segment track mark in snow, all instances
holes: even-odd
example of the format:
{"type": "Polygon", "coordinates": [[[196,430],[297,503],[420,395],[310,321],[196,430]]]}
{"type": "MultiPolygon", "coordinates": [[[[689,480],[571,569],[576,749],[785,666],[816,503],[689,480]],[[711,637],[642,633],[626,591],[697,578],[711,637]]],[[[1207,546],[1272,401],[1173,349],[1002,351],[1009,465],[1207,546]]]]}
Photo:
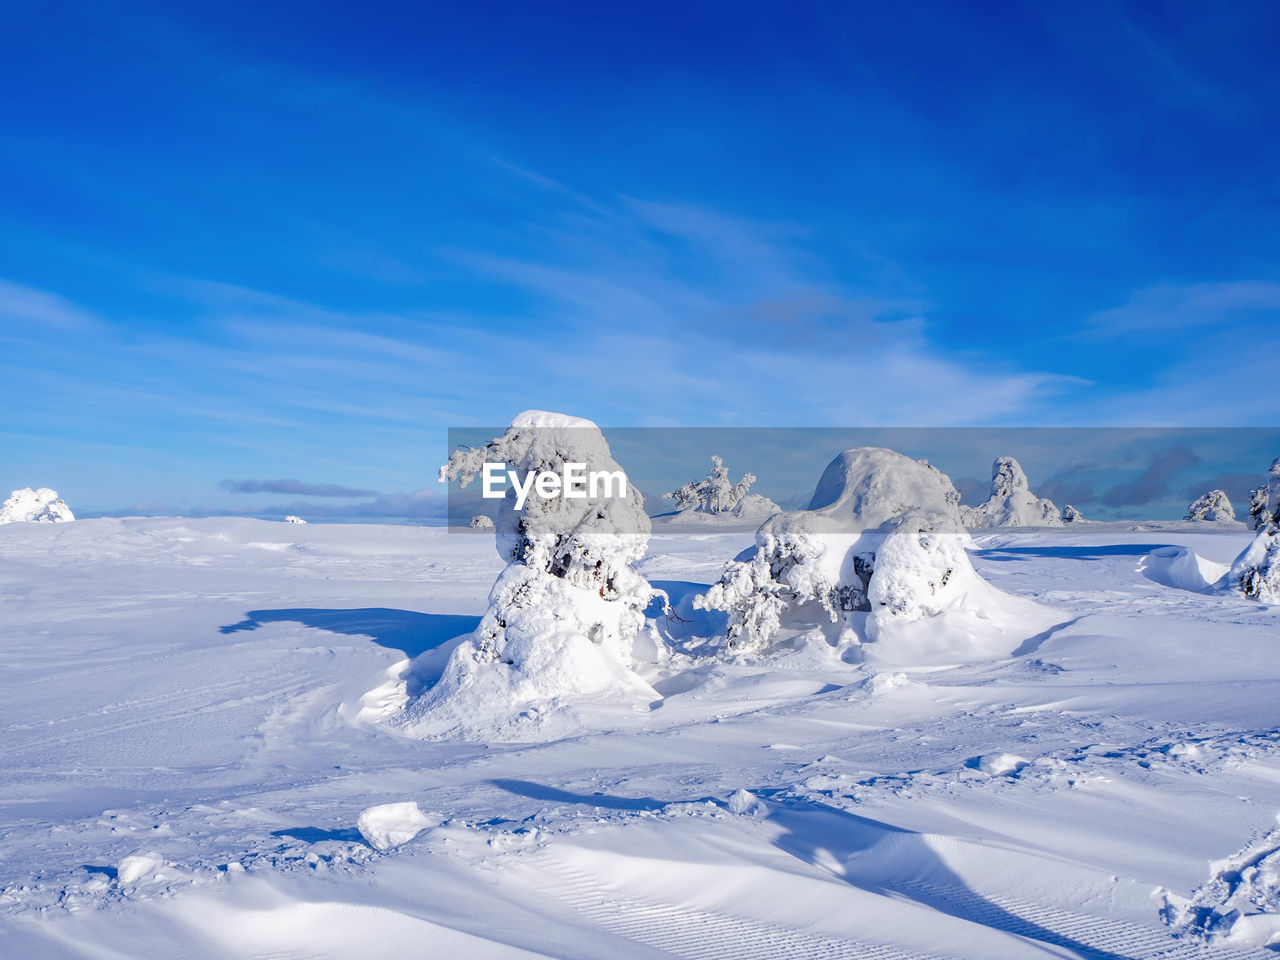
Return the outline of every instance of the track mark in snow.
{"type": "Polygon", "coordinates": [[[692,960],[895,960],[949,960],[941,955],[910,952],[888,944],[861,943],[834,937],[806,933],[779,925],[725,914],[606,894],[593,877],[545,857],[541,864],[558,877],[557,896],[589,920],[613,934],[692,960]]]}
{"type": "Polygon", "coordinates": [[[1089,960],[1262,960],[1276,957],[1271,951],[1251,948],[1212,947],[1198,940],[1176,938],[1161,929],[1048,907],[1013,897],[981,896],[966,889],[922,883],[903,883],[894,886],[905,894],[953,915],[1025,938],[1063,947],[1089,960]]]}

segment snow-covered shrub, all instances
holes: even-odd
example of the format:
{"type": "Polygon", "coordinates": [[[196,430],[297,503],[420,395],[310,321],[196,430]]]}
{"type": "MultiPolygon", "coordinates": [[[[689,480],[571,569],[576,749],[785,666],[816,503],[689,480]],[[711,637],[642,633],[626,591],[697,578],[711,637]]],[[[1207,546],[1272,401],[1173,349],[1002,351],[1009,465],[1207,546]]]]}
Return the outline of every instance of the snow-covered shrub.
{"type": "Polygon", "coordinates": [[[1214,489],[1199,497],[1189,505],[1185,520],[1211,522],[1236,521],[1234,510],[1226,493],[1219,489],[1214,489]]]}
{"type": "Polygon", "coordinates": [[[993,462],[991,491],[988,501],[976,507],[961,507],[961,515],[965,526],[974,529],[1014,526],[1060,526],[1063,522],[1056,506],[1050,499],[1037,497],[1029,490],[1029,483],[1025,473],[1017,460],[1011,457],[1000,457],[993,462]]]}
{"type": "Polygon", "coordinates": [[[714,516],[730,514],[737,518],[768,517],[781,509],[768,498],[747,492],[757,478],[754,474],[747,473],[735,484],[730,482],[728,470],[719,456],[712,455],[713,466],[704,480],[689,482],[674,491],[663,494],[664,499],[674,500],[678,514],[700,513],[714,516]]]}
{"type": "MultiPolygon", "coordinates": [[[[694,603],[696,607],[727,611],[729,618],[725,649],[731,655],[758,655],[769,650],[786,628],[804,629],[823,622],[833,625],[836,636],[868,641],[882,641],[894,628],[949,612],[993,620],[987,608],[998,594],[976,575],[965,549],[971,542],[959,518],[958,495],[949,478],[927,463],[881,448],[856,448],[841,453],[827,468],[817,486],[808,510],[783,513],[767,521],[756,534],[756,547],[729,563],[720,581],[694,603]]],[[[965,629],[961,646],[974,638],[974,631],[965,629]]],[[[952,643],[938,631],[937,646],[952,643]]],[[[930,638],[913,637],[914,643],[930,645],[930,638]]]]}
{"type": "Polygon", "coordinates": [[[494,529],[493,519],[486,515],[481,514],[472,517],[469,523],[469,527],[473,529],[494,529]]]}
{"type": "Polygon", "coordinates": [[[0,523],[21,522],[62,522],[75,520],[74,515],[66,503],[58,497],[56,491],[48,488],[25,488],[12,491],[11,495],[0,507],[0,523]]]}
{"type": "Polygon", "coordinates": [[[1068,504],[1062,508],[1061,519],[1064,524],[1070,524],[1084,522],[1085,518],[1082,512],[1072,505],[1068,504]]]}
{"type": "Polygon", "coordinates": [[[1226,577],[1227,586],[1242,593],[1247,597],[1267,603],[1280,603],[1280,532],[1275,525],[1268,525],[1259,531],[1247,548],[1237,557],[1226,577]]]}
{"type": "MultiPolygon", "coordinates": [[[[639,490],[628,483],[625,496],[590,495],[583,498],[543,498],[532,492],[519,511],[512,491],[498,503],[493,520],[498,551],[507,564],[491,590],[488,607],[477,630],[453,652],[438,683],[408,706],[406,724],[417,733],[430,734],[502,719],[522,710],[543,711],[561,698],[589,694],[657,699],[657,693],[631,671],[632,642],[645,622],[644,611],[656,592],[634,567],[647,548],[650,526],[639,490]]],[[[585,463],[588,471],[620,471],[599,428],[589,420],[530,410],[516,417],[503,435],[480,448],[455,450],[441,471],[441,480],[467,485],[481,473],[486,462],[501,462],[522,476],[531,471],[560,471],[565,463],[585,463]]]]}

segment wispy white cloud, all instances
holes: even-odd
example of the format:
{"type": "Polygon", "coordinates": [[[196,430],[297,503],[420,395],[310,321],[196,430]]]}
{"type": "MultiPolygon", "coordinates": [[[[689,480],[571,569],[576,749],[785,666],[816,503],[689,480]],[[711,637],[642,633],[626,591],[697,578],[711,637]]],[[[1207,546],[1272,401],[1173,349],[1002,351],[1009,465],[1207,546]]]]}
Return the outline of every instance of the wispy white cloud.
{"type": "Polygon", "coordinates": [[[1264,280],[1235,280],[1181,284],[1163,284],[1136,291],[1124,305],[1102,311],[1089,318],[1087,330],[1095,336],[1171,331],[1217,326],[1266,318],[1280,323],[1280,283],[1264,280]]]}
{"type": "Polygon", "coordinates": [[[85,331],[99,326],[100,320],[91,312],[81,308],[60,296],[22,284],[0,279],[0,332],[0,338],[16,343],[32,339],[34,335],[50,332],[72,333],[85,331]]]}

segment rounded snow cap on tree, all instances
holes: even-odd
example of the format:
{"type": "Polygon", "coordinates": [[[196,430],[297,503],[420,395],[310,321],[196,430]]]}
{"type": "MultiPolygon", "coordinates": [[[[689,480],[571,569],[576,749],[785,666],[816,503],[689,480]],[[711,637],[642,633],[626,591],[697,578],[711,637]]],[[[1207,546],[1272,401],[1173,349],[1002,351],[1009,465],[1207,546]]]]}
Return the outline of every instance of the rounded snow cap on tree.
{"type": "Polygon", "coordinates": [[[913,522],[923,522],[933,529],[961,529],[958,507],[959,495],[949,478],[932,465],[885,448],[864,447],[845,450],[834,458],[823,472],[807,510],[819,513],[832,522],[832,528],[844,531],[870,530],[897,523],[908,513],[913,514],[913,522]]]}
{"type": "Polygon", "coordinates": [[[510,423],[508,428],[549,428],[554,429],[577,428],[586,428],[599,432],[599,427],[591,420],[555,412],[540,410],[527,410],[514,417],[510,423]]]}

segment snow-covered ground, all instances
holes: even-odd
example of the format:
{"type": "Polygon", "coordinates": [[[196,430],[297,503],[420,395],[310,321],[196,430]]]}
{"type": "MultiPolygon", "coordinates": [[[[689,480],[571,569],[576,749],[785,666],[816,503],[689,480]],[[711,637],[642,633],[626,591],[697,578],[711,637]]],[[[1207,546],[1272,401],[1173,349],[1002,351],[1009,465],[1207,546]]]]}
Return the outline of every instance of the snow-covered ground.
{"type": "Polygon", "coordinates": [[[636,668],[661,696],[650,704],[595,713],[580,731],[551,741],[493,744],[410,739],[379,721],[411,656],[428,670],[478,621],[501,565],[490,535],[433,528],[272,523],[248,520],[99,520],[0,527],[0,957],[470,957],[935,958],[1272,956],[1262,946],[1280,931],[1280,655],[1280,610],[1233,594],[1201,592],[1249,543],[1251,533],[1193,523],[1006,532],[978,537],[973,567],[990,585],[1057,611],[1048,630],[1008,637],[1011,654],[974,663],[872,666],[817,640],[752,663],[700,658],[700,639],[724,628],[723,615],[693,610],[691,603],[754,538],[749,534],[655,532],[639,572],[670,594],[681,619],[657,617],[675,652],[639,651],[636,668]]]}

